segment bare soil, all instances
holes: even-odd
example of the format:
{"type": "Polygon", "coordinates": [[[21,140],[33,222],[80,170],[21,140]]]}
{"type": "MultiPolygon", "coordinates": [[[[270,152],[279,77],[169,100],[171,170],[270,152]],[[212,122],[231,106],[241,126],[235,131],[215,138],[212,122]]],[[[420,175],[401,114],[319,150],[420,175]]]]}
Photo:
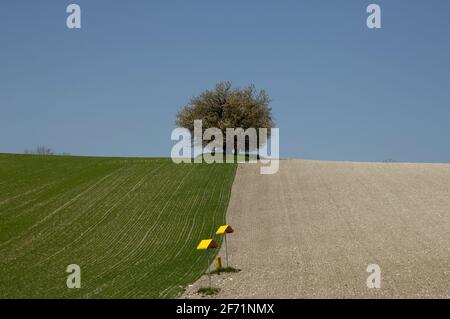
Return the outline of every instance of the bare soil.
{"type": "MultiPolygon", "coordinates": [[[[236,231],[228,237],[230,265],[241,270],[237,273],[225,273],[213,276],[213,286],[222,289],[212,298],[413,298],[450,297],[450,164],[415,164],[332,162],[297,160],[286,160],[280,162],[280,171],[274,175],[261,175],[257,164],[240,164],[233,186],[230,204],[227,213],[227,221],[236,231]],[[369,264],[378,264],[381,268],[381,289],[369,289],[365,283],[369,274],[366,270],[369,264]]],[[[207,276],[188,287],[182,298],[200,298],[196,292],[199,287],[207,285],[207,276]]],[[[224,261],[225,252],[223,246],[220,253],[224,261]]]]}

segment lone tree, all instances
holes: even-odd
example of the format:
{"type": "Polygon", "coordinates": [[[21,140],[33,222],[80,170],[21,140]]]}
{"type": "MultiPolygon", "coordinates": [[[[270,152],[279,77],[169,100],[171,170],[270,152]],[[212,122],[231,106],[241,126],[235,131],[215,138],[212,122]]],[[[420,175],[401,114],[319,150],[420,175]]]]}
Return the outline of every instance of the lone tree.
{"type": "MultiPolygon", "coordinates": [[[[217,128],[222,132],[223,142],[222,140],[223,152],[230,154],[233,152],[237,154],[242,151],[251,152],[263,146],[266,142],[265,136],[270,137],[270,130],[274,125],[271,106],[269,106],[271,101],[267,93],[263,90],[257,90],[254,85],[250,85],[243,88],[233,88],[231,82],[221,82],[216,85],[214,90],[207,90],[198,96],[193,97],[188,105],[185,106],[177,113],[176,126],[188,129],[193,136],[194,128],[194,120],[202,120],[203,129],[213,128],[217,128]],[[226,128],[235,129],[241,128],[245,131],[250,128],[256,129],[257,144],[253,145],[249,141],[249,136],[245,135],[245,150],[238,147],[237,136],[234,137],[234,142],[227,144],[226,133],[226,128]],[[267,129],[267,134],[259,134],[261,129],[267,129]],[[228,144],[234,144],[232,147],[228,144]]],[[[210,141],[203,141],[204,146],[210,141]]]]}

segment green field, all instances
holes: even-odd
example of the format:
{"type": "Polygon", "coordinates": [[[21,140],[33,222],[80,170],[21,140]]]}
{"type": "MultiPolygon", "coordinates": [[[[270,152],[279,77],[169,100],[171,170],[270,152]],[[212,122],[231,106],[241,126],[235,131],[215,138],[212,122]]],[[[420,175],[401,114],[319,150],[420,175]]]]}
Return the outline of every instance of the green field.
{"type": "Polygon", "coordinates": [[[173,164],[170,159],[110,158],[45,156],[22,155],[0,155],[0,298],[159,298],[176,297],[183,291],[183,287],[199,278],[206,268],[205,255],[195,250],[199,240],[211,237],[216,227],[223,224],[236,168],[236,164],[173,164]],[[70,264],[78,264],[81,268],[81,289],[68,289],[66,285],[66,267],[70,264]]]}

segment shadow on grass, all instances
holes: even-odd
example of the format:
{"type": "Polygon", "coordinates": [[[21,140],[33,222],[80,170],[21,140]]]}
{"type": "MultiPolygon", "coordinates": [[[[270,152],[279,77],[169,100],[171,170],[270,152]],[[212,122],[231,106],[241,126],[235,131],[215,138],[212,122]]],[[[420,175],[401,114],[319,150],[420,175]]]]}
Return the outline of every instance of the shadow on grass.
{"type": "Polygon", "coordinates": [[[203,295],[214,295],[220,292],[220,290],[219,288],[207,287],[202,287],[198,289],[197,293],[203,295]]]}

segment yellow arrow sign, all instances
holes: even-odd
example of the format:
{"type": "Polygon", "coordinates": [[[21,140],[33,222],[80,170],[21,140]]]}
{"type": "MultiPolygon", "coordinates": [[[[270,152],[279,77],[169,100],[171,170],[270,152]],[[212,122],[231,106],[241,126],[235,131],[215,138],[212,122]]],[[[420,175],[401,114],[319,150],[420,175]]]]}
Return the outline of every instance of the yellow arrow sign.
{"type": "Polygon", "coordinates": [[[222,225],[224,226],[220,226],[216,232],[217,235],[228,233],[233,233],[234,231],[231,226],[227,225],[222,225]]]}
{"type": "Polygon", "coordinates": [[[197,247],[197,250],[204,250],[214,248],[218,247],[217,246],[216,242],[212,239],[205,239],[207,240],[202,240],[197,247]]]}

